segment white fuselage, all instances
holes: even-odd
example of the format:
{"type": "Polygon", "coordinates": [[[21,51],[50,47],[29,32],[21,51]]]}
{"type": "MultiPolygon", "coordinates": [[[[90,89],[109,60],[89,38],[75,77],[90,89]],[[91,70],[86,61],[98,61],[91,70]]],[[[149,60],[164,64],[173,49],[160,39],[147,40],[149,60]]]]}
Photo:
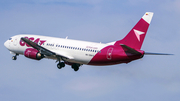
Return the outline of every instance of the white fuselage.
{"type": "MultiPolygon", "coordinates": [[[[45,48],[49,50],[58,54],[67,56],[71,59],[67,60],[69,62],[73,62],[81,64],[88,64],[95,54],[97,53],[103,48],[109,45],[109,44],[96,43],[92,42],[82,41],[67,39],[51,37],[35,35],[18,35],[11,37],[12,38],[5,42],[5,46],[13,53],[21,54],[23,55],[25,50],[31,46],[28,47],[28,45],[22,41],[20,41],[21,39],[21,37],[26,37],[30,39],[30,40],[34,42],[35,40],[36,42],[38,41],[38,45],[40,45],[45,48]],[[40,42],[44,42],[43,44],[40,42]],[[37,40],[38,38],[39,40],[37,40]]],[[[47,56],[44,58],[57,59],[56,57],[52,56],[47,56]]]]}

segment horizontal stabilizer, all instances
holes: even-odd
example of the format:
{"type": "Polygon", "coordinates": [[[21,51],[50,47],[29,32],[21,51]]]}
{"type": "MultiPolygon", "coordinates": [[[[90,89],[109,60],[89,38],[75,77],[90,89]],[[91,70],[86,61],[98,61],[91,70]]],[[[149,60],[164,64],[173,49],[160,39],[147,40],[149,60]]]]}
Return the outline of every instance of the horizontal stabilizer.
{"type": "Polygon", "coordinates": [[[155,53],[145,52],[145,55],[175,55],[173,54],[161,53],[155,53]]]}
{"type": "Polygon", "coordinates": [[[121,45],[123,49],[124,49],[126,53],[135,54],[141,54],[141,53],[132,48],[129,47],[123,44],[120,44],[120,47],[121,45]]]}

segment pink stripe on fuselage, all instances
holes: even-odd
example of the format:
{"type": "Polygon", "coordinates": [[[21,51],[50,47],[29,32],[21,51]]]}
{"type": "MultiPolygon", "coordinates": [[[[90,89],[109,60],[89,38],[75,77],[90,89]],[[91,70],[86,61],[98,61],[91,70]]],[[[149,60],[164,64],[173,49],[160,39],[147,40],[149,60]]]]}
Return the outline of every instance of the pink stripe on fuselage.
{"type": "Polygon", "coordinates": [[[142,57],[144,53],[144,51],[138,51],[142,54],[136,55],[134,55],[125,53],[124,49],[120,46],[117,46],[112,45],[108,46],[104,48],[94,56],[88,64],[89,65],[110,65],[122,63],[127,63],[137,59],[142,58],[142,57]]]}

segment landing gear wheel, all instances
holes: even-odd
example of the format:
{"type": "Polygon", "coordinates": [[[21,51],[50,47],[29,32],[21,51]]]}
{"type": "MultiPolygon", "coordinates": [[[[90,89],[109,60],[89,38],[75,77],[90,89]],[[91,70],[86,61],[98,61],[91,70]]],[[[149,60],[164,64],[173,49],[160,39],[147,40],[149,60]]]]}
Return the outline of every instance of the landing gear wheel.
{"type": "Polygon", "coordinates": [[[61,62],[57,64],[58,69],[62,69],[60,68],[65,67],[65,63],[63,62],[61,62]]]}
{"type": "Polygon", "coordinates": [[[65,67],[65,63],[63,62],[60,63],[61,67],[65,67]]]}
{"type": "Polygon", "coordinates": [[[14,54],[16,55],[12,57],[12,60],[16,60],[18,55],[20,54],[14,54]]]}
{"type": "Polygon", "coordinates": [[[79,66],[81,65],[78,64],[72,64],[72,69],[73,67],[74,71],[78,71],[79,70],[79,66]]]}
{"type": "Polygon", "coordinates": [[[16,60],[17,58],[18,57],[14,56],[13,55],[12,60],[16,60]]]}
{"type": "Polygon", "coordinates": [[[79,67],[76,67],[75,69],[74,67],[74,71],[78,71],[79,69],[79,67]]]}
{"type": "Polygon", "coordinates": [[[62,68],[58,62],[57,67],[59,69],[61,69],[62,68]]]}

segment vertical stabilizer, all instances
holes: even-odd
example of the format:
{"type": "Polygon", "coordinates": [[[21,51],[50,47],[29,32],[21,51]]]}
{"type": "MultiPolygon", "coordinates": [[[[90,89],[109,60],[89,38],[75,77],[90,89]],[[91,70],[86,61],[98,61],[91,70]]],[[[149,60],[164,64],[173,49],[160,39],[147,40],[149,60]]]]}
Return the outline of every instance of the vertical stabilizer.
{"type": "Polygon", "coordinates": [[[137,49],[141,49],[142,44],[146,35],[147,31],[153,16],[153,13],[151,12],[146,12],[144,15],[139,21],[131,30],[122,40],[116,41],[114,45],[119,46],[121,45],[119,44],[124,44],[132,48],[137,49]]]}

